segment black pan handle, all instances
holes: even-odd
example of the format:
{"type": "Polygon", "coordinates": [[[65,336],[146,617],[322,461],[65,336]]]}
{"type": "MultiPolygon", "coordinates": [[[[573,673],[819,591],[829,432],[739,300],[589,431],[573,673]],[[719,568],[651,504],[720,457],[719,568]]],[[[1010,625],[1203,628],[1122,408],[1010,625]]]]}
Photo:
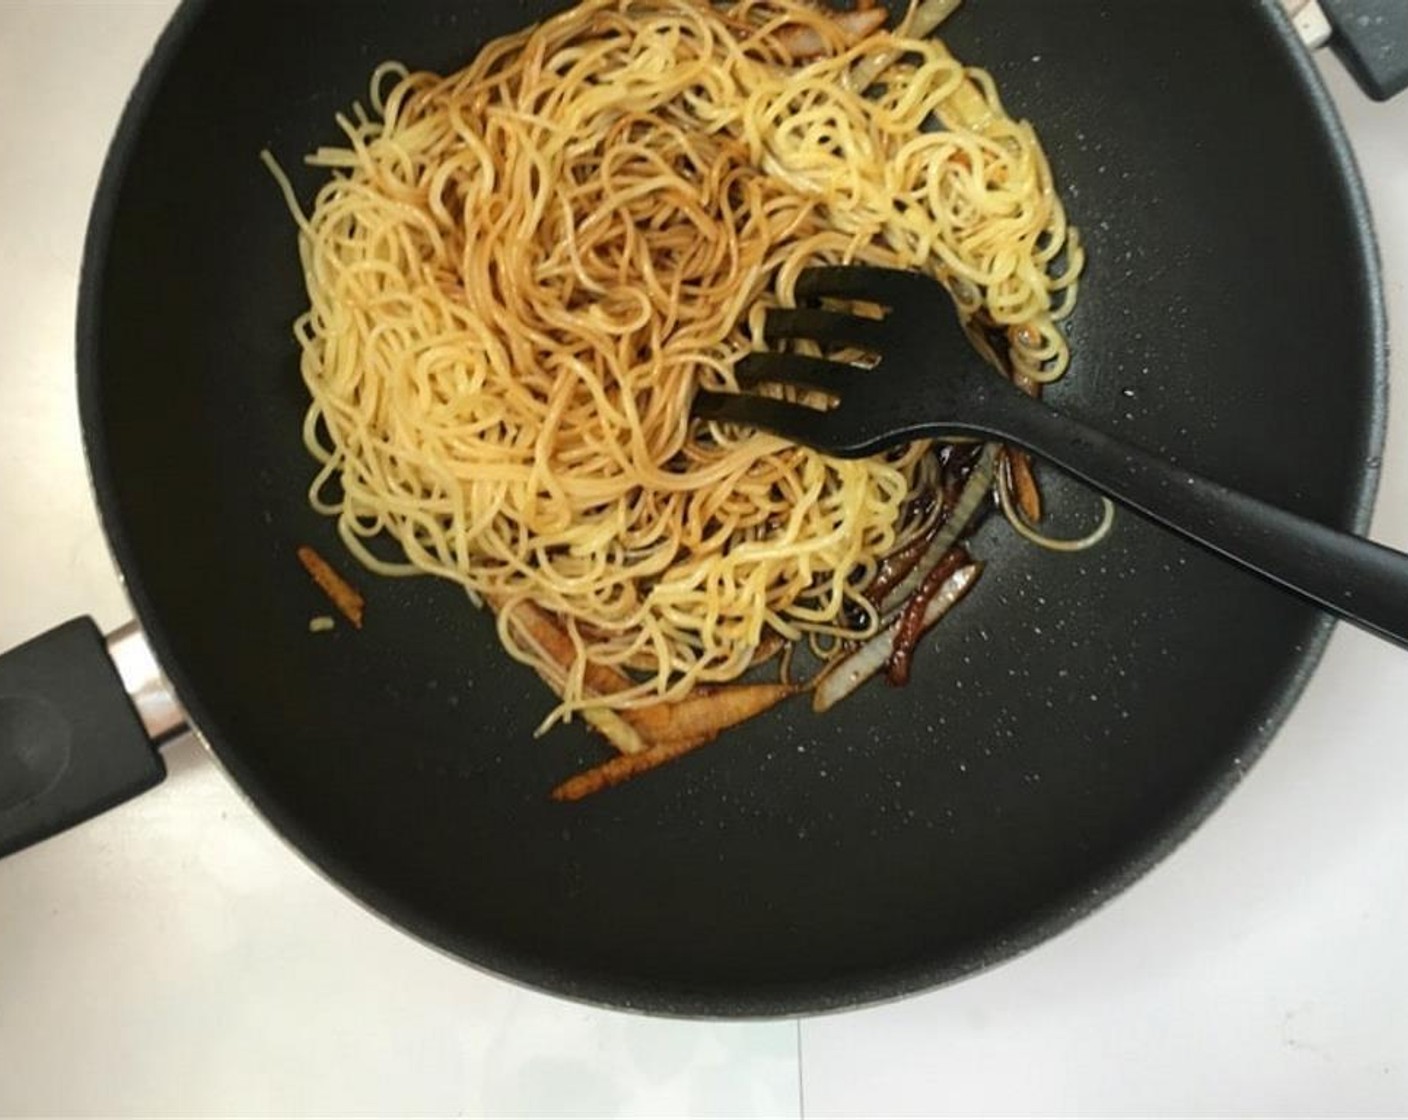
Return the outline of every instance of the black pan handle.
{"type": "Polygon", "coordinates": [[[1366,93],[1376,100],[1386,100],[1408,88],[1408,0],[1318,0],[1333,29],[1331,45],[1366,93]]]}
{"type": "Polygon", "coordinates": [[[158,784],[167,772],[156,746],[184,728],[184,720],[135,626],[128,627],[106,640],[90,618],[77,618],[0,656],[0,858],[96,815],[158,784]]]}

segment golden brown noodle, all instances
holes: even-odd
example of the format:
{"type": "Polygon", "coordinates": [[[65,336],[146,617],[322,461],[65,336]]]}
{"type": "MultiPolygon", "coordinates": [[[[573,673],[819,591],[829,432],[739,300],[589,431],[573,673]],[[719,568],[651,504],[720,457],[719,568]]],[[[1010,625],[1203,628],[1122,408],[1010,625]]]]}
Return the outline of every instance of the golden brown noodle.
{"type": "Polygon", "coordinates": [[[695,387],[733,388],[732,362],[760,342],[764,308],[789,301],[798,272],[818,262],[862,262],[927,270],[944,280],[975,337],[1005,336],[1012,369],[1039,383],[1061,376],[1069,356],[1057,322],[1072,305],[1081,257],[1032,126],[1007,117],[989,75],[958,64],[941,43],[880,33],[853,44],[825,14],[792,0],[745,1],[723,9],[694,0],[591,0],[541,25],[489,44],[467,68],[446,78],[386,64],[373,75],[371,109],[338,119],[348,144],[318,151],[310,162],[333,171],[300,229],[310,308],[296,325],[311,402],[303,437],[321,465],[310,495],[364,565],[383,574],[436,573],[499,605],[499,634],[512,655],[534,664],[510,622],[516,604],[529,600],[558,617],[579,654],[554,716],[592,705],[627,709],[741,675],[764,637],[871,632],[876,621],[863,593],[882,558],[916,533],[908,500],[933,462],[922,444],[864,461],[836,461],[768,435],[689,421],[695,387]],[[582,682],[588,661],[638,670],[631,689],[590,697],[582,682]],[[807,61],[790,57],[786,30],[813,27],[832,53],[807,61]],[[846,82],[857,62],[900,54],[865,97],[846,82]],[[859,632],[843,625],[847,603],[867,621],[859,632]],[[385,558],[380,536],[395,540],[396,558],[385,558]]]}

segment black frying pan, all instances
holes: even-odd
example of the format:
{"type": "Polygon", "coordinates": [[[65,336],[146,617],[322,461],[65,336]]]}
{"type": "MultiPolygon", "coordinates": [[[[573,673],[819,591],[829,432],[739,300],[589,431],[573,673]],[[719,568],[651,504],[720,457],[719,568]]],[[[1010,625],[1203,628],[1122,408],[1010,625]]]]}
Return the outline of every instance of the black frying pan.
{"type": "MultiPolygon", "coordinates": [[[[979,588],[922,651],[909,689],[868,688],[825,718],[786,706],[651,776],[570,807],[546,799],[555,782],[602,757],[604,748],[577,725],[532,741],[549,697],[449,584],[355,577],[368,599],[366,629],[311,637],[306,623],[327,607],[293,557],[308,542],[352,572],[330,525],[305,505],[311,469],[297,434],[305,403],[288,326],[303,302],[292,225],[257,153],[268,145],[286,165],[335,133],[332,115],[363,93],[371,67],[384,58],[452,69],[486,40],[552,11],[553,2],[187,2],[162,41],[123,120],[98,195],[84,269],[78,342],[83,421],[97,497],[142,625],[194,724],[261,811],[313,862],[387,919],[477,965],[541,988],[608,1004],[684,1014],[773,1015],[853,1005],[939,984],[1001,960],[1066,927],[1153,865],[1225,795],[1292,705],[1324,646],[1328,622],[1303,604],[1125,514],[1101,548],[1072,558],[1034,549],[990,523],[974,548],[992,562],[979,588]]],[[[1037,121],[1090,255],[1061,405],[1205,473],[1340,528],[1364,526],[1384,419],[1385,330],[1369,220],[1344,140],[1304,53],[1270,0],[1142,2],[971,0],[946,30],[958,55],[994,71],[1013,111],[1037,121]]],[[[160,778],[160,766],[119,692],[90,625],[65,628],[0,660],[0,850],[40,837],[160,778]]],[[[1051,477],[1052,503],[1077,521],[1090,496],[1051,477]]],[[[299,171],[296,185],[308,197],[318,177],[299,171]]]]}

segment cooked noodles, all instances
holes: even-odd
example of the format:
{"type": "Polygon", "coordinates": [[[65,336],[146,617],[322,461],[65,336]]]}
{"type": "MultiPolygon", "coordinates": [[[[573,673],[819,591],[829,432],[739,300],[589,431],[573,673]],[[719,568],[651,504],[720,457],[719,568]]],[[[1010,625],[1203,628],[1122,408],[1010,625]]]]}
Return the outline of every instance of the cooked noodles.
{"type": "Polygon", "coordinates": [[[428,573],[454,580],[496,610],[503,644],[558,688],[557,718],[583,708],[628,710],[740,677],[776,637],[869,636],[880,623],[865,592],[884,558],[925,531],[933,509],[911,499],[935,485],[936,463],[925,443],[863,461],[837,461],[769,435],[689,419],[695,388],[734,388],[732,362],[761,341],[765,309],[790,302],[797,273],[812,264],[858,262],[925,270],[944,280],[975,341],[1032,391],[1065,371],[1068,347],[1056,323],[1071,309],[1082,258],[1033,128],[1006,115],[990,76],[957,62],[940,42],[882,31],[859,38],[825,12],[792,0],[746,0],[723,8],[695,0],[590,0],[536,27],[488,44],[467,68],[445,77],[384,64],[373,76],[370,108],[339,119],[346,144],[316,152],[310,162],[332,172],[299,229],[311,309],[296,323],[310,404],[303,438],[320,464],[311,498],[366,567],[387,575],[428,573]],[[571,640],[571,666],[549,664],[512,621],[524,603],[548,613],[571,640]],[[614,690],[587,683],[590,666],[620,669],[614,690]],[[886,66],[867,91],[847,79],[872,61],[886,66]]]}

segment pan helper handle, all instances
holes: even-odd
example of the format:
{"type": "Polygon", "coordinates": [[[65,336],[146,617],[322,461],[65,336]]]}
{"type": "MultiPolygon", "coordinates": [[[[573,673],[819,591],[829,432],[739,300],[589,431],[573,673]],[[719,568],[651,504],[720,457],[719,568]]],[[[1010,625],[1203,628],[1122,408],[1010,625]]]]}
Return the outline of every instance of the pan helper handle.
{"type": "Polygon", "coordinates": [[[91,619],[77,618],[0,656],[0,858],[88,819],[158,784],[167,772],[156,746],[185,730],[186,719],[135,623],[105,639],[91,619]]]}
{"type": "Polygon", "coordinates": [[[1387,100],[1408,88],[1408,0],[1280,0],[1306,47],[1314,49],[1329,43],[1364,91],[1375,100],[1387,100]]]}
{"type": "Polygon", "coordinates": [[[1386,100],[1408,89],[1408,0],[1319,0],[1334,29],[1331,45],[1364,90],[1376,100],[1386,100]]]}

